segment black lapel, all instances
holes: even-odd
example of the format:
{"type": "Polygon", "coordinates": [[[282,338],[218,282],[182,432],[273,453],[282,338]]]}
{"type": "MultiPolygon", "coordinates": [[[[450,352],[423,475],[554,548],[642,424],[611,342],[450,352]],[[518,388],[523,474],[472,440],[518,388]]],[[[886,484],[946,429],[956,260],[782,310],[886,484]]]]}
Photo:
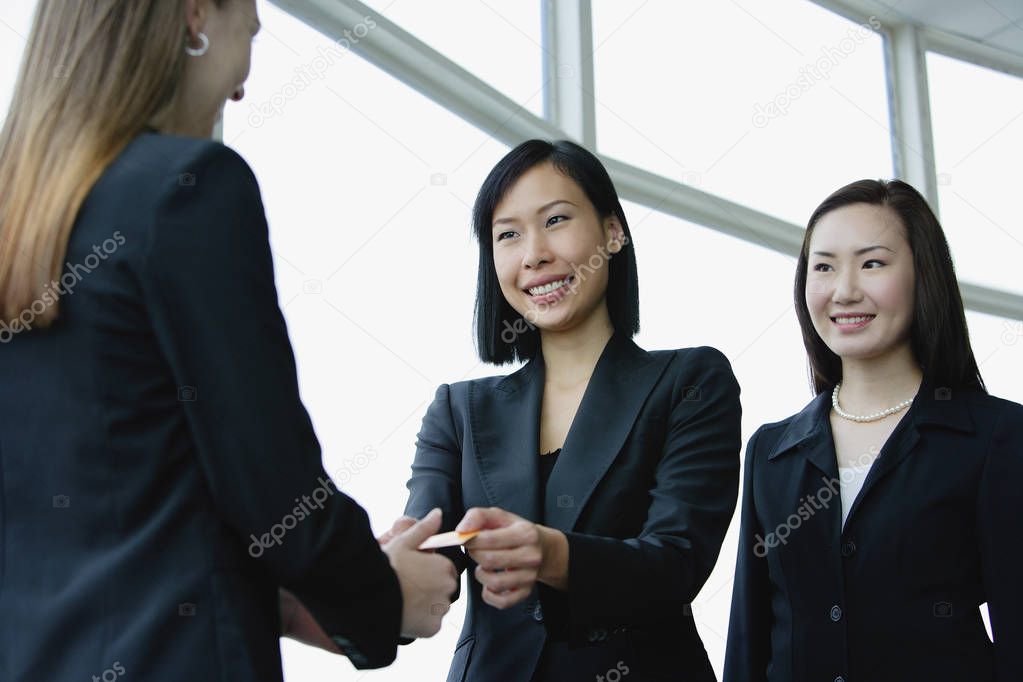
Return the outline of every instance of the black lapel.
{"type": "Polygon", "coordinates": [[[540,521],[538,448],[539,450],[539,421],[545,374],[542,356],[539,354],[522,368],[491,387],[477,382],[470,382],[468,401],[471,433],[481,480],[490,504],[534,522],[540,521]]]}
{"type": "Polygon", "coordinates": [[[793,417],[768,459],[773,460],[791,451],[798,451],[830,479],[838,477],[838,470],[830,424],[828,420],[831,407],[830,392],[823,392],[815,397],[807,406],[793,417]]]}
{"type": "MultiPolygon", "coordinates": [[[[615,334],[608,343],[596,365],[546,489],[543,508],[545,525],[565,531],[573,529],[590,496],[618,455],[648,395],[663,373],[673,355],[669,353],[651,354],[641,349],[625,335],[615,334]]],[[[534,459],[538,451],[533,447],[534,459]]]]}
{"type": "Polygon", "coordinates": [[[870,492],[887,475],[906,459],[920,439],[920,427],[934,426],[973,433],[974,427],[964,390],[954,390],[936,386],[925,376],[911,406],[886,442],[869,470],[863,486],[847,516],[846,527],[870,492]]]}

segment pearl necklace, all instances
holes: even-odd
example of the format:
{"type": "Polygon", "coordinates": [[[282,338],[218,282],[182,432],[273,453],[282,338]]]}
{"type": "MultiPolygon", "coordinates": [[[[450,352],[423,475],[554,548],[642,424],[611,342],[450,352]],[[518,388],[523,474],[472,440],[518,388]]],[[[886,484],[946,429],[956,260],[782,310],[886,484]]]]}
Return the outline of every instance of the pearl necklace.
{"type": "Polygon", "coordinates": [[[896,405],[874,413],[866,415],[856,415],[843,411],[839,405],[838,398],[841,382],[835,385],[832,396],[832,405],[835,411],[840,417],[857,422],[870,422],[879,420],[896,413],[906,408],[912,404],[913,398],[901,402],[896,405]]]}

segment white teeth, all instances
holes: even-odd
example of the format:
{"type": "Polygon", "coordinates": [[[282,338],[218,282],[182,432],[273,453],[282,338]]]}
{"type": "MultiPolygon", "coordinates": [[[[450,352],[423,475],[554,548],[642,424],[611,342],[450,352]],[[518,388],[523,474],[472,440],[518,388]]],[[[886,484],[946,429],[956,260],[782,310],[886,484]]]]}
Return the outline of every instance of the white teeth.
{"type": "Polygon", "coordinates": [[[548,294],[564,286],[568,283],[567,279],[549,283],[545,285],[528,289],[529,294],[533,296],[538,296],[548,294]]]}
{"type": "Polygon", "coordinates": [[[834,318],[836,322],[840,324],[856,324],[872,319],[873,316],[860,316],[856,317],[838,317],[834,318]]]}

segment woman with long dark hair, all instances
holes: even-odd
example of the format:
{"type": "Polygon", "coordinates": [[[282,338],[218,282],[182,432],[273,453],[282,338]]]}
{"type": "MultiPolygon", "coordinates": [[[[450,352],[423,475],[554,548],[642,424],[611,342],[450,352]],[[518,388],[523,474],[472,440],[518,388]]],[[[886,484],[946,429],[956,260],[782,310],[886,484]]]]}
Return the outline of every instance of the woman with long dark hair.
{"type": "Polygon", "coordinates": [[[448,676],[449,682],[475,682],[715,679],[689,607],[712,570],[737,499],[740,436],[739,388],[725,356],[709,347],[647,352],[630,340],[639,328],[638,277],[631,234],[616,191],[602,164],[590,153],[572,142],[531,140],[516,147],[498,163],[483,183],[473,211],[473,228],[480,247],[475,321],[480,359],[496,365],[525,360],[525,366],[510,375],[441,385],[423,421],[412,471],[406,513],[415,518],[434,506],[442,508],[447,530],[482,531],[462,550],[444,550],[460,569],[470,571],[468,612],[448,676]]]}
{"type": "Polygon", "coordinates": [[[922,196],[905,182],[863,180],[839,189],[813,211],[795,270],[795,304],[809,361],[815,398],[801,412],[780,422],[764,425],[751,437],[746,452],[740,536],[725,668],[725,682],[828,680],[979,682],[1018,680],[1023,667],[1022,514],[1017,488],[1023,479],[1023,406],[987,394],[971,348],[964,311],[947,243],[939,223],[922,196]],[[987,638],[979,607],[988,603],[994,644],[987,638]]]}
{"type": "Polygon", "coordinates": [[[284,633],[347,655],[358,668],[385,666],[394,659],[400,633],[427,637],[436,631],[457,581],[448,560],[417,551],[417,545],[440,525],[437,513],[380,549],[362,508],[338,490],[324,470],[312,425],[299,397],[294,358],[277,298],[265,217],[258,185],[249,167],[235,152],[209,139],[227,99],[241,100],[258,22],[254,0],[40,0],[0,144],[0,680],[114,679],[264,682],[282,679],[279,638],[284,633]]]}

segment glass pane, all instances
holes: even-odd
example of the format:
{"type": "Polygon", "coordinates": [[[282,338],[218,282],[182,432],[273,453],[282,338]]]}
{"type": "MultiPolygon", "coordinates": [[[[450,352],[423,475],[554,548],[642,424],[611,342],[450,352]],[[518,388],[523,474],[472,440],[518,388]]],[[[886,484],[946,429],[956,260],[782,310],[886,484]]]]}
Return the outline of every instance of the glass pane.
{"type": "MultiPolygon", "coordinates": [[[[253,64],[244,102],[226,106],[223,138],[251,164],[259,180],[268,216],[280,299],[296,353],[301,391],[323,448],[325,466],[339,486],[366,508],[375,531],[382,533],[404,509],[416,434],[438,384],[509,371],[479,365],[474,352],[472,320],[478,255],[469,228],[470,207],[487,172],[508,149],[354,54],[342,56],[308,87],[298,91],[287,86],[331,41],[266,1],[257,3],[265,29],[254,44],[253,64]]],[[[463,619],[465,599],[458,600],[434,641],[401,648],[397,663],[372,675],[380,680],[444,679],[463,619]]],[[[356,679],[349,661],[286,640],[281,646],[287,680],[356,679]]]]}
{"type": "Polygon", "coordinates": [[[366,4],[536,115],[543,116],[541,0],[414,0],[366,0],[366,4]]]}
{"type": "Polygon", "coordinates": [[[967,316],[972,347],[983,379],[990,394],[1019,403],[1023,403],[1023,387],[1019,380],[1023,373],[1023,321],[1009,319],[968,311],[967,316]]]}
{"type": "Polygon", "coordinates": [[[856,178],[892,176],[882,39],[877,34],[805,0],[785,0],[763,3],[653,2],[637,0],[593,0],[598,145],[603,153],[803,226],[815,206],[832,191],[856,178]]]}
{"type": "MultiPolygon", "coordinates": [[[[728,357],[741,387],[743,411],[743,453],[749,437],[763,423],[778,421],[802,409],[813,397],[807,379],[806,358],[791,296],[796,259],[634,204],[624,203],[636,249],[640,278],[642,328],[636,343],[647,349],[664,349],[704,345],[714,346],[728,357]]],[[[692,605],[693,617],[719,679],[722,671],[737,547],[738,521],[733,519],[714,570],[692,605]]]]}
{"type": "Polygon", "coordinates": [[[955,259],[958,275],[962,280],[1023,293],[1023,276],[1019,265],[1023,262],[1023,213],[1018,196],[1023,180],[1019,156],[1023,146],[1023,79],[929,52],[927,60],[941,220],[955,259]]]}
{"type": "Polygon", "coordinates": [[[37,0],[5,0],[0,6],[0,125],[5,120],[20,66],[23,52],[27,44],[37,0]]]}

